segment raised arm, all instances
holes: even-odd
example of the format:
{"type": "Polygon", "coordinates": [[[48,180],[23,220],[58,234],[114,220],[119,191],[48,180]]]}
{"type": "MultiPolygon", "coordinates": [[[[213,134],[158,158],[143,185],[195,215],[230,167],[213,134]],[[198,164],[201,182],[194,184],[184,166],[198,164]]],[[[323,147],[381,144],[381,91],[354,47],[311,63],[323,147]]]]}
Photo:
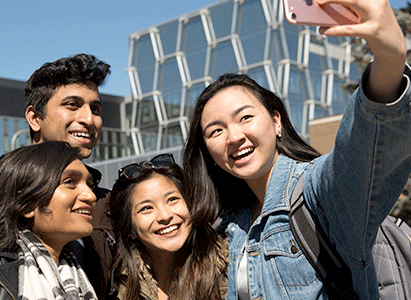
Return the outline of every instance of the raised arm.
{"type": "Polygon", "coordinates": [[[395,101],[400,95],[402,91],[401,86],[403,78],[406,50],[406,46],[404,36],[398,24],[388,0],[317,0],[318,4],[322,5],[328,3],[338,3],[349,7],[356,12],[360,19],[360,24],[355,25],[337,26],[328,28],[322,27],[319,32],[329,36],[347,36],[364,38],[368,43],[374,56],[369,75],[368,82],[364,82],[364,90],[367,97],[377,102],[387,103],[395,101]]]}

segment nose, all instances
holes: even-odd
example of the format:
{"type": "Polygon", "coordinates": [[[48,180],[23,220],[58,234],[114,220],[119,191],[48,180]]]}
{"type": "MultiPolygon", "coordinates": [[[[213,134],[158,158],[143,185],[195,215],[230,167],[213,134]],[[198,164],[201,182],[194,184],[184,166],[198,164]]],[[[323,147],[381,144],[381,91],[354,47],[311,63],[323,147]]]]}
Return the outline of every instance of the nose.
{"type": "Polygon", "coordinates": [[[242,129],[239,124],[234,124],[228,128],[227,142],[230,143],[237,143],[241,141],[245,138],[245,135],[242,129]]]}
{"type": "Polygon", "coordinates": [[[158,207],[157,216],[157,222],[161,224],[167,224],[172,221],[173,216],[172,211],[168,208],[165,206],[160,206],[158,207]]]}
{"type": "Polygon", "coordinates": [[[83,190],[79,196],[79,199],[83,202],[85,202],[91,205],[95,203],[97,200],[97,198],[95,194],[91,188],[87,185],[86,185],[83,190]]]}
{"type": "Polygon", "coordinates": [[[86,105],[84,105],[79,109],[78,118],[78,122],[87,126],[91,126],[93,123],[93,114],[91,109],[90,106],[86,105]]]}

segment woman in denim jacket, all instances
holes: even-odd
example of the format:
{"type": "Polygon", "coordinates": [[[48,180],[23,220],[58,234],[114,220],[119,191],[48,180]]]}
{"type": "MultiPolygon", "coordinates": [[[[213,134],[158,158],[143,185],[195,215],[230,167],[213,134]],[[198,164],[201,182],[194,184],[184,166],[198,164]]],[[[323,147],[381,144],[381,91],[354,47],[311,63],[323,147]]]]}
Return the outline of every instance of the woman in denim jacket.
{"type": "MultiPolygon", "coordinates": [[[[321,28],[321,32],[329,36],[357,36],[365,38],[373,51],[374,59],[363,75],[360,87],[352,96],[348,104],[338,132],[334,149],[329,154],[321,156],[298,136],[292,126],[285,108],[280,99],[245,75],[227,74],[206,88],[200,96],[195,107],[189,136],[184,153],[184,165],[193,189],[192,199],[198,199],[197,208],[201,206],[204,216],[222,216],[230,246],[230,259],[227,299],[329,299],[323,284],[297,245],[289,224],[289,199],[298,179],[304,174],[303,189],[304,196],[311,210],[318,218],[325,232],[351,270],[353,286],[360,299],[378,299],[378,289],[371,252],[378,227],[384,219],[400,193],[411,171],[411,112],[409,80],[411,73],[407,66],[404,71],[406,49],[404,37],[387,0],[339,0],[338,2],[350,7],[360,16],[361,24],[321,28]]],[[[332,1],[318,0],[320,4],[332,1]]]]}

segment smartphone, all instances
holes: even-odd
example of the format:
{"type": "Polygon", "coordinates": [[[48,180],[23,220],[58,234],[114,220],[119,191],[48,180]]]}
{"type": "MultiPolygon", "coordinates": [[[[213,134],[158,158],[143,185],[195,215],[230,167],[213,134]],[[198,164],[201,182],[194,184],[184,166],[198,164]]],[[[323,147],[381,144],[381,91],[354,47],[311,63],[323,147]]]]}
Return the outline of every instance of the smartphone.
{"type": "Polygon", "coordinates": [[[359,23],[359,18],[352,10],[340,4],[332,3],[321,6],[316,3],[316,0],[283,0],[286,20],[291,24],[295,24],[317,26],[324,26],[328,27],[338,25],[350,25],[359,23]]]}

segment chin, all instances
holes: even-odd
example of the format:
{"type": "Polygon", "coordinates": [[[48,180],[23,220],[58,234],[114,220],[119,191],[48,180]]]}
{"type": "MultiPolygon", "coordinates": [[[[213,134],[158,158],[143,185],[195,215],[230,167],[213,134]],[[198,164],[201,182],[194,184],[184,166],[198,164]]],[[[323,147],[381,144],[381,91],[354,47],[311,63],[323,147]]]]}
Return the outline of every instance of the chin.
{"type": "Polygon", "coordinates": [[[83,231],[84,232],[78,233],[78,237],[75,239],[83,238],[91,235],[93,231],[92,227],[91,229],[83,231]]]}
{"type": "Polygon", "coordinates": [[[86,159],[91,156],[92,150],[79,147],[80,151],[79,150],[79,155],[81,158],[82,159],[86,159]]]}

